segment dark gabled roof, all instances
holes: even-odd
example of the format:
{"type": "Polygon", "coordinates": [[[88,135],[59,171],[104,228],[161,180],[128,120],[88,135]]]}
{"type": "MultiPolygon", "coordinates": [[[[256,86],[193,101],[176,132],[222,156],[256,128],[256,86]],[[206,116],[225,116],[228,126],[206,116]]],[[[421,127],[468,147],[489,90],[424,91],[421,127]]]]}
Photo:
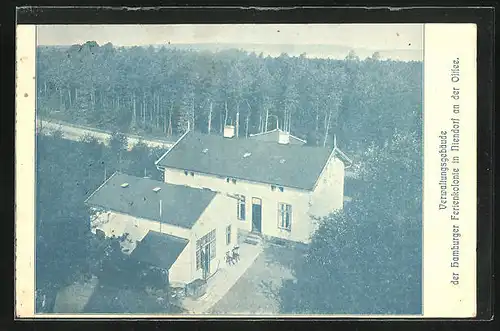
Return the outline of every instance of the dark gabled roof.
{"type": "Polygon", "coordinates": [[[208,135],[195,132],[188,132],[164,155],[157,162],[157,166],[173,168],[221,176],[302,189],[309,190],[314,189],[316,183],[332,152],[330,148],[315,147],[290,144],[285,145],[274,142],[268,142],[251,139],[239,138],[226,138],[216,135],[208,135]]]}
{"type": "Polygon", "coordinates": [[[172,266],[187,245],[189,241],[186,239],[154,231],[149,231],[144,238],[140,241],[132,252],[130,257],[136,260],[150,264],[161,268],[167,270],[172,266]]]}
{"type": "Polygon", "coordinates": [[[145,219],[153,220],[185,228],[191,228],[196,222],[215,196],[215,192],[207,190],[169,184],[145,178],[132,176],[121,173],[115,173],[85,201],[87,204],[145,219]],[[153,190],[157,187],[161,189],[157,193],[153,190]],[[125,183],[129,184],[126,188],[121,186],[125,183]],[[161,218],[160,215],[160,200],[161,202],[161,218]]]}
{"type": "MultiPolygon", "coordinates": [[[[252,134],[248,137],[251,139],[263,141],[273,142],[277,143],[279,138],[279,133],[286,133],[280,129],[273,129],[273,130],[261,133],[256,134],[252,134]]],[[[289,140],[290,144],[304,145],[307,142],[290,134],[289,136],[289,140]]]]}

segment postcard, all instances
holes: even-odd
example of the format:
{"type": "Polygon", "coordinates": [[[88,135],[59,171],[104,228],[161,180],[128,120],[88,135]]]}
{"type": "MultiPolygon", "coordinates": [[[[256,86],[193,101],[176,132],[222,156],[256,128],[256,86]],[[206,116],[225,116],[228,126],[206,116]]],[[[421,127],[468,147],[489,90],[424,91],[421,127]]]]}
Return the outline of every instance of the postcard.
{"type": "Polygon", "coordinates": [[[476,26],[472,24],[224,24],[114,25],[24,25],[17,25],[16,74],[16,147],[16,190],[16,240],[15,309],[17,318],[121,318],[280,317],[463,318],[476,316],[476,26]]]}

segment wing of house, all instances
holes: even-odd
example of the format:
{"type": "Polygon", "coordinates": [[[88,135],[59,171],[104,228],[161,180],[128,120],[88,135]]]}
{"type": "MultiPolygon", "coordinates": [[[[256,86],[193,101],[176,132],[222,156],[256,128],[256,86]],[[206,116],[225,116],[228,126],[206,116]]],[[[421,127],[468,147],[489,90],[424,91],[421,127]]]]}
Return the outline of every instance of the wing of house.
{"type": "Polygon", "coordinates": [[[205,188],[235,195],[238,199],[236,208],[232,208],[239,220],[239,227],[245,230],[297,241],[307,242],[309,237],[315,226],[311,218],[324,216],[343,207],[344,166],[350,162],[349,158],[336,147],[330,148],[316,147],[290,143],[287,139],[275,141],[273,139],[237,138],[225,132],[224,136],[210,135],[189,131],[175,143],[173,147],[156,162],[157,167],[164,172],[164,180],[168,183],[199,188],[205,188]]]}
{"type": "Polygon", "coordinates": [[[291,144],[285,144],[249,139],[226,138],[216,135],[207,135],[191,131],[185,135],[164,155],[157,161],[157,165],[162,168],[178,169],[184,171],[217,176],[224,178],[235,178],[254,182],[278,185],[308,190],[313,189],[320,174],[332,153],[332,149],[291,144]]]}
{"type": "Polygon", "coordinates": [[[107,236],[125,237],[121,244],[123,251],[132,257],[164,269],[169,270],[169,280],[175,282],[188,283],[195,279],[209,275],[214,266],[223,261],[225,252],[236,243],[236,231],[232,232],[228,241],[227,233],[237,218],[229,211],[219,206],[234,203],[234,198],[205,189],[200,189],[179,185],[174,185],[145,178],[137,177],[121,173],[115,173],[87,198],[86,203],[95,210],[91,224],[92,231],[107,236]],[[207,255],[207,261],[201,261],[202,257],[207,255]],[[201,251],[208,253],[204,256],[201,251]]]}
{"type": "Polygon", "coordinates": [[[170,235],[155,231],[150,230],[142,240],[137,245],[130,255],[134,259],[154,265],[166,270],[169,270],[176,261],[189,242],[187,239],[170,235]]]}

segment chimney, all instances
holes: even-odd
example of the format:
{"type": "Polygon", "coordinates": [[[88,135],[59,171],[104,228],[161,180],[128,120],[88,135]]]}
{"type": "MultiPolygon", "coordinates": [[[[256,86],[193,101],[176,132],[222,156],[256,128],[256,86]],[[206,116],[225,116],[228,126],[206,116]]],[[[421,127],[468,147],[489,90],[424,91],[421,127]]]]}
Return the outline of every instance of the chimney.
{"type": "Polygon", "coordinates": [[[232,125],[226,125],[224,128],[224,137],[227,138],[233,138],[235,134],[235,127],[232,125]]]}
{"type": "Polygon", "coordinates": [[[287,132],[279,130],[278,133],[279,134],[278,139],[278,143],[281,144],[289,144],[290,140],[290,134],[287,132]]]}

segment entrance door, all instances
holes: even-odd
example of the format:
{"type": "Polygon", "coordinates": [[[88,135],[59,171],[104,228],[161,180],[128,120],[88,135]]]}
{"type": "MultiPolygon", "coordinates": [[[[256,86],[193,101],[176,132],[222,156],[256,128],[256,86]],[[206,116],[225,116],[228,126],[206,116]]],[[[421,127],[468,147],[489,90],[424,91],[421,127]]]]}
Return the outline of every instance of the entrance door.
{"type": "Polygon", "coordinates": [[[260,198],[252,198],[252,232],[256,232],[261,233],[262,219],[262,202],[260,198]]]}
{"type": "Polygon", "coordinates": [[[210,245],[208,244],[202,248],[201,253],[202,269],[202,273],[203,279],[207,279],[210,274],[210,245]]]}

